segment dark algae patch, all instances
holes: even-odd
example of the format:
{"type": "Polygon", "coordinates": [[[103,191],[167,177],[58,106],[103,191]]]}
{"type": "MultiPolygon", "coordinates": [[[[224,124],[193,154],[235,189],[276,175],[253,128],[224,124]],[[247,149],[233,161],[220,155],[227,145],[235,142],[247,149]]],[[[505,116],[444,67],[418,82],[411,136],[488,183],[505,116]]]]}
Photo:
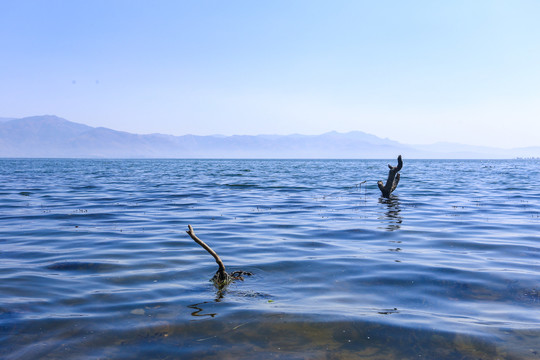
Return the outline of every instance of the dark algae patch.
{"type": "Polygon", "coordinates": [[[64,271],[87,272],[96,272],[109,271],[117,269],[121,266],[111,263],[81,262],[83,261],[65,261],[51,264],[46,266],[46,269],[51,270],[64,271]]]}

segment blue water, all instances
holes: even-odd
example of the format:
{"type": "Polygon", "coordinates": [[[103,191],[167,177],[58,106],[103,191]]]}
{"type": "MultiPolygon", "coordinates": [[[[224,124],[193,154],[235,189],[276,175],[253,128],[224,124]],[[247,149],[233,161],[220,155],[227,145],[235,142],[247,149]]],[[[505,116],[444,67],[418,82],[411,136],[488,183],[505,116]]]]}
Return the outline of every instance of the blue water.
{"type": "Polygon", "coordinates": [[[405,155],[400,184],[391,199],[382,199],[375,182],[387,179],[387,160],[58,160],[31,159],[0,160],[0,346],[3,359],[129,359],[134,358],[178,359],[540,359],[540,160],[459,161],[408,160],[405,155]],[[242,270],[254,273],[220,291],[209,281],[218,267],[212,258],[185,233],[188,225],[222,257],[228,271],[242,270]]]}

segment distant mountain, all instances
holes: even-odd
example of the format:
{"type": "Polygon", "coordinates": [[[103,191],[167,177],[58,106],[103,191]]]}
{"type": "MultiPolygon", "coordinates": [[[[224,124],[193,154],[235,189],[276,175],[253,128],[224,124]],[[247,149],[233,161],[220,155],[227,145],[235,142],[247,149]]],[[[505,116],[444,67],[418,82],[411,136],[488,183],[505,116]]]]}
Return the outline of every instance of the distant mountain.
{"type": "Polygon", "coordinates": [[[0,122],[4,122],[16,119],[14,118],[10,118],[0,117],[0,122]]]}
{"type": "Polygon", "coordinates": [[[46,115],[15,119],[0,118],[0,157],[42,157],[77,158],[345,158],[394,158],[398,153],[408,158],[499,158],[532,157],[540,156],[540,147],[507,150],[446,143],[439,143],[431,145],[406,145],[359,131],[345,133],[331,132],[320,135],[263,135],[251,136],[243,135],[225,136],[221,135],[207,136],[186,135],[180,136],[157,134],[141,135],[75,123],[52,115],[46,115]]]}

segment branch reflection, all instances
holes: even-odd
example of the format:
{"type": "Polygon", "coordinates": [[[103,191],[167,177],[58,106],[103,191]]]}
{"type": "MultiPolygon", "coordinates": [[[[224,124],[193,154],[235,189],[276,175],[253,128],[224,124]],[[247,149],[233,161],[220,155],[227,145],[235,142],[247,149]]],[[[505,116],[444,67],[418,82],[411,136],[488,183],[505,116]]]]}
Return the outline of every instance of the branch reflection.
{"type": "Polygon", "coordinates": [[[197,317],[206,317],[208,316],[214,318],[219,313],[203,313],[204,309],[203,310],[203,305],[208,304],[219,303],[225,297],[226,291],[226,287],[223,287],[216,290],[215,299],[212,301],[206,301],[186,306],[189,308],[196,310],[191,313],[192,316],[197,317]]]}
{"type": "Polygon", "coordinates": [[[397,196],[393,196],[390,198],[379,198],[379,203],[386,205],[386,210],[383,215],[378,218],[379,220],[383,220],[388,224],[382,228],[388,231],[394,231],[400,229],[403,219],[400,215],[401,209],[399,198],[397,196]]]}
{"type": "Polygon", "coordinates": [[[186,307],[196,310],[191,313],[192,316],[199,317],[204,317],[209,316],[213,318],[214,317],[218,314],[216,313],[201,313],[205,310],[201,307],[205,304],[208,304],[213,302],[206,301],[205,302],[197,303],[198,304],[189,305],[186,307]]]}

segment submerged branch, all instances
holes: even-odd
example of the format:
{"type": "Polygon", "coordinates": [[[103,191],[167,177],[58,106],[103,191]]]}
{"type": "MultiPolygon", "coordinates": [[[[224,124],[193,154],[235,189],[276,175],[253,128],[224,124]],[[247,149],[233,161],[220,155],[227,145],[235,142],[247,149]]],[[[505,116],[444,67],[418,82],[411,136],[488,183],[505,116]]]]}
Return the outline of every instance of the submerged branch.
{"type": "Polygon", "coordinates": [[[388,176],[386,183],[384,186],[382,181],[378,181],[378,186],[381,191],[383,197],[389,198],[391,193],[397,188],[400,179],[400,175],[398,172],[403,168],[403,163],[401,155],[399,155],[397,161],[398,159],[398,165],[394,167],[389,164],[388,166],[390,170],[388,176]]]}
{"type": "Polygon", "coordinates": [[[219,267],[216,273],[212,279],[215,284],[219,286],[223,286],[229,284],[232,280],[228,273],[226,272],[225,267],[222,261],[216,252],[205,243],[196,236],[191,225],[188,225],[188,229],[187,234],[198,244],[206,250],[209,254],[213,256],[215,260],[219,267]]]}

